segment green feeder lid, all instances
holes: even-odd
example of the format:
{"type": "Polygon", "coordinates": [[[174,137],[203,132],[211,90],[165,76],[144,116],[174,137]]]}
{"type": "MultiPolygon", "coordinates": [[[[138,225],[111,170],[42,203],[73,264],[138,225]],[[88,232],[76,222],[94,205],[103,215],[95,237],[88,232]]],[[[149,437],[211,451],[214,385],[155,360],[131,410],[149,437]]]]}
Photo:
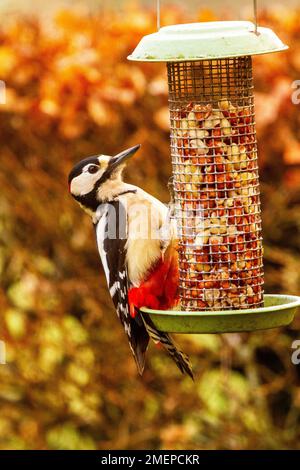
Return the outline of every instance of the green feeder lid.
{"type": "Polygon", "coordinates": [[[143,37],[138,45],[128,59],[134,61],[164,62],[181,61],[190,61],[227,58],[276,52],[285,50],[289,47],[283,43],[271,29],[259,26],[256,33],[255,26],[252,22],[244,21],[221,21],[219,22],[209,22],[185,24],[174,25],[163,27],[157,32],[143,37]]]}
{"type": "Polygon", "coordinates": [[[300,297],[287,295],[264,295],[264,307],[251,309],[214,311],[159,311],[146,308],[142,308],[141,311],[144,315],[149,315],[155,327],[160,331],[174,333],[190,333],[194,334],[215,333],[221,333],[251,331],[267,329],[289,325],[293,320],[298,307],[300,306],[300,297]]]}

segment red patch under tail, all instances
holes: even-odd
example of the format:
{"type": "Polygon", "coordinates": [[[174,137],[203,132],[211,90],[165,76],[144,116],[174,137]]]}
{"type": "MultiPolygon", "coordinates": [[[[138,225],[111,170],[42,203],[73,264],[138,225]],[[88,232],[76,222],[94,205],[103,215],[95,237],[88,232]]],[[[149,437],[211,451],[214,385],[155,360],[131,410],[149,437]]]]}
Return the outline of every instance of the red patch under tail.
{"type": "Polygon", "coordinates": [[[165,310],[172,308],[178,303],[178,285],[179,281],[178,260],[178,254],[173,244],[170,244],[163,258],[161,258],[147,278],[139,287],[131,288],[128,293],[131,317],[135,317],[137,310],[142,307],[147,307],[152,309],[165,310]]]}

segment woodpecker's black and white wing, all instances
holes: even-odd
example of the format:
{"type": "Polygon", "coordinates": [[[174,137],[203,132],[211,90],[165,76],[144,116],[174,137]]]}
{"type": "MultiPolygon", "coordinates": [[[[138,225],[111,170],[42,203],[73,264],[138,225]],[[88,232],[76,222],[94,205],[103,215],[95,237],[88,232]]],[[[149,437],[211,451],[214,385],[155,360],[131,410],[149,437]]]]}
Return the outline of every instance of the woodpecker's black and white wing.
{"type": "Polygon", "coordinates": [[[119,200],[116,200],[99,206],[98,221],[95,226],[96,232],[97,243],[109,290],[118,316],[123,326],[128,338],[129,344],[135,359],[139,373],[143,373],[145,362],[145,355],[149,341],[149,336],[142,320],[139,316],[132,318],[129,311],[128,296],[129,285],[126,261],[127,221],[127,216],[125,208],[119,200]]]}

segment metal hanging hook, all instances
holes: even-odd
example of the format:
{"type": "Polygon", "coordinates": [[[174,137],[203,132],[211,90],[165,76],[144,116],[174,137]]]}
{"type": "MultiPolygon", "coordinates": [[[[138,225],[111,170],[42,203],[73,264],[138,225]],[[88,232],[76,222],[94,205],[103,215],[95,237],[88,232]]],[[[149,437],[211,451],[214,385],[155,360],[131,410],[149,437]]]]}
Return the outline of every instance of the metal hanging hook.
{"type": "Polygon", "coordinates": [[[157,0],[156,7],[157,5],[157,29],[159,32],[160,28],[160,0],[157,0]]]}
{"type": "Polygon", "coordinates": [[[257,0],[253,0],[254,13],[255,29],[255,33],[256,35],[259,34],[258,31],[258,11],[257,0]]]}
{"type": "MultiPolygon", "coordinates": [[[[257,0],[253,0],[254,17],[255,29],[255,34],[259,34],[258,31],[258,9],[257,0]]],[[[157,30],[159,31],[161,26],[160,7],[160,0],[157,0],[156,2],[157,20],[157,30]]]]}

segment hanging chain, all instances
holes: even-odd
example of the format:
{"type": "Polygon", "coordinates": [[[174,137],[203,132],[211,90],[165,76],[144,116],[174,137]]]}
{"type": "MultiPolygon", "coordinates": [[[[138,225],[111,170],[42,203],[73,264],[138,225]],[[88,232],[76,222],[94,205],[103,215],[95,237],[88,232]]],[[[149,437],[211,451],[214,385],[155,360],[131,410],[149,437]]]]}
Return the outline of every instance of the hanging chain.
{"type": "MultiPolygon", "coordinates": [[[[255,34],[258,34],[258,11],[257,0],[253,0],[254,15],[255,29],[255,34]]],[[[157,14],[157,30],[160,30],[161,25],[160,12],[160,0],[157,0],[156,4],[157,14]]]]}

